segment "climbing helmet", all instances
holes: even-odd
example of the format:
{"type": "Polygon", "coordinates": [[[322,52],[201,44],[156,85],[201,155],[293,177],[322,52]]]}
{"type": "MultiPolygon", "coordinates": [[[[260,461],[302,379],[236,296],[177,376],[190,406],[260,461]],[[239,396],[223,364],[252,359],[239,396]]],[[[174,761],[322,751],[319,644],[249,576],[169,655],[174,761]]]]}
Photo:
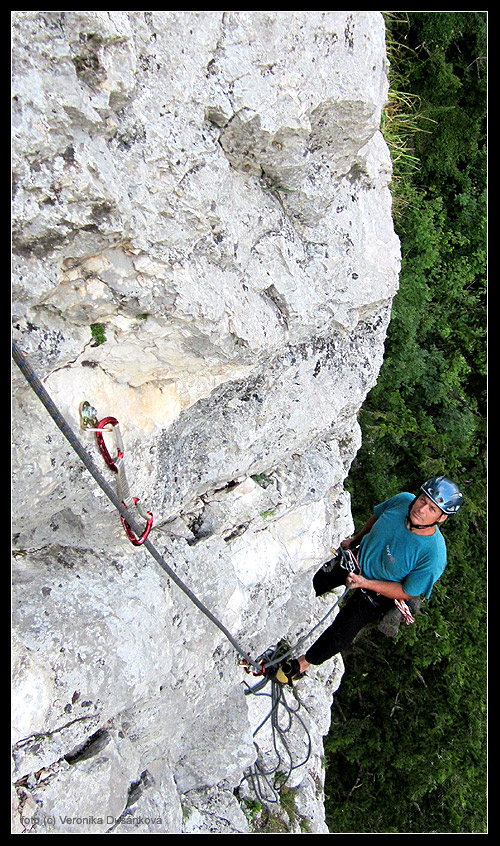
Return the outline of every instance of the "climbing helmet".
{"type": "Polygon", "coordinates": [[[445,514],[450,515],[456,514],[460,508],[463,502],[463,496],[457,485],[449,479],[443,476],[437,476],[431,478],[422,485],[421,489],[445,514]]]}

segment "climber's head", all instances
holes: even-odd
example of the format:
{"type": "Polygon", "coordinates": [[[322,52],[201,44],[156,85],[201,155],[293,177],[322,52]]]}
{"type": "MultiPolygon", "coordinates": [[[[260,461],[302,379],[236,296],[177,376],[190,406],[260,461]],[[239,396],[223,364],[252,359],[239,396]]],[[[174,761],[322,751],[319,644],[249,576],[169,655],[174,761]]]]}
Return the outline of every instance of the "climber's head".
{"type": "Polygon", "coordinates": [[[457,485],[443,475],[429,479],[421,486],[420,493],[410,505],[407,518],[411,529],[419,531],[432,528],[437,525],[444,522],[448,517],[457,513],[463,501],[463,497],[457,485]]]}
{"type": "Polygon", "coordinates": [[[444,514],[448,516],[456,514],[462,505],[463,500],[463,496],[457,485],[449,479],[443,476],[439,476],[432,478],[423,484],[421,489],[441,510],[444,514]]]}

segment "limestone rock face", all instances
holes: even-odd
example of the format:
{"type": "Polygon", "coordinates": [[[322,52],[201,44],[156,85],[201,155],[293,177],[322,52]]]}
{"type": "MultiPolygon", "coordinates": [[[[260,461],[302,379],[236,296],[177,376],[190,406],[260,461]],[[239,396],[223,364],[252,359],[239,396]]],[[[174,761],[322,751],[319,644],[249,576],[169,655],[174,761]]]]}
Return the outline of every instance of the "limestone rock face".
{"type": "MultiPolygon", "coordinates": [[[[338,598],[314,600],[310,578],[353,527],[345,479],[361,441],[356,416],[380,369],[401,256],[391,217],[390,158],[379,128],[388,88],[384,22],[379,12],[253,12],[13,11],[13,334],[60,411],[113,486],[115,477],[103,462],[92,433],[79,428],[82,401],[119,420],[130,491],[155,516],[150,538],[167,563],[253,657],[285,637],[293,645],[318,622],[338,598]]],[[[247,774],[259,755],[271,760],[272,737],[254,735],[268,701],[246,693],[251,683],[226,637],[166,575],[144,548],[131,546],[115,509],[66,442],[17,368],[13,367],[13,809],[15,833],[253,833],[266,821],[251,814],[252,789],[247,774]]],[[[296,814],[277,811],[285,830],[327,833],[322,802],[322,738],[328,731],[332,694],[341,681],[342,663],[339,655],[307,674],[288,695],[301,701],[311,748],[307,763],[292,773],[296,814]]],[[[291,743],[299,758],[304,741],[299,731],[291,743]]]]}

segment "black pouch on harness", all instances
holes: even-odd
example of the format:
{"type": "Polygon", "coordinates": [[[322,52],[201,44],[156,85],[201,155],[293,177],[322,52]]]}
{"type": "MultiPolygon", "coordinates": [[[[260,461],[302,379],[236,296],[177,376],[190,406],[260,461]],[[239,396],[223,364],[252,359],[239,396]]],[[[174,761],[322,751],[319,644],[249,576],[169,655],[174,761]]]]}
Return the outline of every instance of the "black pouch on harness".
{"type": "Polygon", "coordinates": [[[336,555],[322,566],[321,571],[326,573],[331,572],[335,567],[340,567],[348,572],[351,572],[356,569],[357,564],[356,564],[359,547],[359,544],[351,549],[344,549],[341,547],[337,550],[336,555]]]}
{"type": "Polygon", "coordinates": [[[321,567],[321,571],[327,573],[332,571],[336,566],[341,564],[342,554],[342,550],[340,547],[339,549],[334,557],[328,561],[321,567]]]}

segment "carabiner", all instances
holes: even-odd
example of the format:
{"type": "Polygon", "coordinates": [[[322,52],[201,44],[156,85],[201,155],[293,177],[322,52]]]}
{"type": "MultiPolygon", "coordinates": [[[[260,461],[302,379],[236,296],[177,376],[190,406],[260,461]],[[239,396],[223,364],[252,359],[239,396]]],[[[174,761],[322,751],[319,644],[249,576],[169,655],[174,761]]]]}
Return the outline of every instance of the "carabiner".
{"type": "Polygon", "coordinates": [[[115,472],[119,472],[115,462],[122,460],[124,456],[124,447],[119,428],[119,424],[117,419],[110,416],[102,419],[97,426],[96,434],[96,438],[99,448],[104,459],[109,468],[115,472]],[[117,455],[112,459],[104,441],[103,430],[106,425],[112,425],[117,447],[117,455]]]}
{"type": "Polygon", "coordinates": [[[251,674],[255,676],[260,676],[264,675],[264,662],[265,661],[261,660],[261,665],[259,671],[255,669],[251,669],[251,660],[250,653],[247,653],[249,659],[243,658],[239,660],[239,664],[243,666],[244,670],[247,674],[251,674]]]}
{"type": "MultiPolygon", "coordinates": [[[[153,514],[148,511],[148,517],[145,529],[141,537],[137,539],[125,519],[123,515],[120,515],[123,526],[129,539],[133,545],[138,546],[142,545],[148,536],[153,522],[153,514]]],[[[133,497],[134,504],[137,505],[140,499],[133,497]]],[[[128,506],[123,502],[124,507],[128,506]]]]}
{"type": "MultiPolygon", "coordinates": [[[[129,501],[129,492],[124,463],[124,447],[118,421],[115,417],[109,416],[102,419],[95,429],[97,442],[101,453],[108,467],[118,474],[117,483],[118,494],[124,507],[128,507],[125,499],[129,501]],[[113,431],[115,437],[117,452],[116,456],[112,458],[104,441],[103,431],[113,431]],[[113,426],[112,430],[104,428],[109,425],[113,426]]],[[[153,521],[153,513],[143,510],[140,506],[136,509],[146,522],[146,527],[141,537],[137,538],[122,514],[120,514],[121,520],[127,535],[133,545],[140,546],[148,537],[153,521]]],[[[137,506],[139,502],[138,498],[132,497],[133,502],[137,506]]]]}

